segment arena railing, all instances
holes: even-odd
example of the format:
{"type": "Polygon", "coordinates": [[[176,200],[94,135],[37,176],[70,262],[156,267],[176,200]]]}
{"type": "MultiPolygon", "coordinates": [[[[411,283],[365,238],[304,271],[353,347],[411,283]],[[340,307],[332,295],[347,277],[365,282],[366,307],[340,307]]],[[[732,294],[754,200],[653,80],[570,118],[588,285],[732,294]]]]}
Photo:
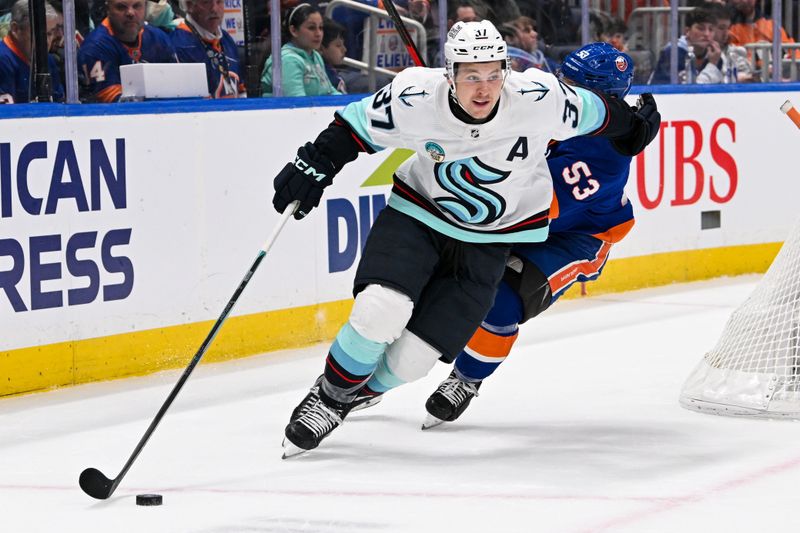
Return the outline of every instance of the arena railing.
{"type": "MultiPolygon", "coordinates": [[[[370,92],[374,92],[376,88],[376,72],[394,77],[398,72],[377,66],[377,19],[392,20],[385,10],[362,4],[352,0],[333,0],[326,6],[325,16],[331,19],[333,11],[337,8],[345,8],[370,14],[366,22],[369,29],[367,35],[369,46],[367,56],[368,62],[360,61],[345,57],[344,63],[349,66],[366,70],[368,77],[368,87],[370,92]]],[[[400,17],[405,25],[415,30],[412,34],[416,41],[416,45],[423,57],[427,57],[427,34],[425,28],[419,21],[406,17],[400,17]]]]}
{"type": "MultiPolygon", "coordinates": [[[[770,81],[770,77],[774,77],[776,73],[775,64],[775,56],[773,43],[769,42],[757,42],[744,45],[744,48],[748,50],[748,54],[754,71],[758,74],[760,81],[765,82],[770,81]]],[[[779,57],[781,57],[781,68],[777,69],[777,73],[780,77],[780,81],[798,81],[798,64],[800,48],[800,43],[781,43],[779,57]]]]}

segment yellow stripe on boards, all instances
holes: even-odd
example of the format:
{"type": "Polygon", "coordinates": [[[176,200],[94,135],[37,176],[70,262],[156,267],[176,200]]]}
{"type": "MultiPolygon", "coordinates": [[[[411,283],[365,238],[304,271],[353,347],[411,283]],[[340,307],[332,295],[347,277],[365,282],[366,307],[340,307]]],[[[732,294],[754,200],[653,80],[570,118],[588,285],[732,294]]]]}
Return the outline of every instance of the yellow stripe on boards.
{"type": "MultiPolygon", "coordinates": [[[[215,322],[208,321],[95,338],[0,352],[0,396],[38,391],[61,386],[146,374],[167,369],[186,367],[215,322]]],[[[352,300],[347,300],[228,318],[203,359],[208,362],[224,361],[274,350],[304,346],[332,339],[346,320],[352,306],[352,300]]]]}
{"type": "MultiPolygon", "coordinates": [[[[0,352],[0,396],[39,391],[61,386],[147,374],[167,369],[186,367],[215,321],[202,322],[0,352]]],[[[665,253],[609,260],[600,279],[587,285],[590,295],[620,292],[667,284],[762,272],[766,271],[780,248],[781,242],[665,253]]],[[[347,300],[228,318],[203,361],[222,361],[280,349],[294,348],[332,339],[347,319],[353,300],[347,300]]],[[[577,283],[564,297],[573,299],[581,294],[577,283]]]]}

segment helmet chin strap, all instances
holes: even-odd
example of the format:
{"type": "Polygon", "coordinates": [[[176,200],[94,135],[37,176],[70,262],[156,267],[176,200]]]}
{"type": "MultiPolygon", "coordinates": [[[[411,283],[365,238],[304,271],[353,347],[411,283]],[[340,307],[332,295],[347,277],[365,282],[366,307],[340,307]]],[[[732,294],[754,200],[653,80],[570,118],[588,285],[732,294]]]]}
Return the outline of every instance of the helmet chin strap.
{"type": "Polygon", "coordinates": [[[449,83],[449,96],[467,115],[471,116],[464,106],[462,105],[457,96],[455,84],[455,80],[448,79],[449,83]]]}

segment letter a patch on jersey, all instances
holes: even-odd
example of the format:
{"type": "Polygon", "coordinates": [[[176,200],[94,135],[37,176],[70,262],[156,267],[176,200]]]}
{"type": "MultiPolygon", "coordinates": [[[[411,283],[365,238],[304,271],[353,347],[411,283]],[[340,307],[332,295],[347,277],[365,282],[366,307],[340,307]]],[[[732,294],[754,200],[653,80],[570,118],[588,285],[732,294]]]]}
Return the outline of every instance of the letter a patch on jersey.
{"type": "Polygon", "coordinates": [[[512,162],[516,158],[520,158],[524,159],[528,157],[528,146],[527,137],[520,137],[513,146],[508,155],[506,159],[507,161],[512,162]]]}

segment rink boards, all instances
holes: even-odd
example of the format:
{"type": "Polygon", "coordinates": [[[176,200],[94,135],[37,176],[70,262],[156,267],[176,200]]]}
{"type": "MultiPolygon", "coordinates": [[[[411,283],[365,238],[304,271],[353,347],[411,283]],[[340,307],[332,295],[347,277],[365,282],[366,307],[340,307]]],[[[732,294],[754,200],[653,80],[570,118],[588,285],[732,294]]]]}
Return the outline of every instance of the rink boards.
{"type": "MultiPolygon", "coordinates": [[[[272,177],[292,158],[297,146],[313,138],[332,118],[333,111],[354,98],[266,100],[239,102],[151,102],[118,106],[4,106],[0,167],[0,396],[185,366],[224,307],[278,218],[271,205],[272,177]]],[[[667,92],[657,96],[663,119],[661,135],[633,164],[627,191],[638,218],[633,232],[615,248],[602,280],[588,286],[591,294],[765,270],[793,222],[800,184],[796,181],[793,151],[800,142],[800,132],[777,108],[799,88],[794,85],[753,87],[750,92],[667,92]]],[[[305,220],[288,224],[246,290],[205,359],[221,360],[331,339],[349,312],[351,282],[363,242],[375,216],[385,205],[393,170],[409,153],[389,150],[359,159],[345,168],[327,191],[320,208],[305,220]]]]}

